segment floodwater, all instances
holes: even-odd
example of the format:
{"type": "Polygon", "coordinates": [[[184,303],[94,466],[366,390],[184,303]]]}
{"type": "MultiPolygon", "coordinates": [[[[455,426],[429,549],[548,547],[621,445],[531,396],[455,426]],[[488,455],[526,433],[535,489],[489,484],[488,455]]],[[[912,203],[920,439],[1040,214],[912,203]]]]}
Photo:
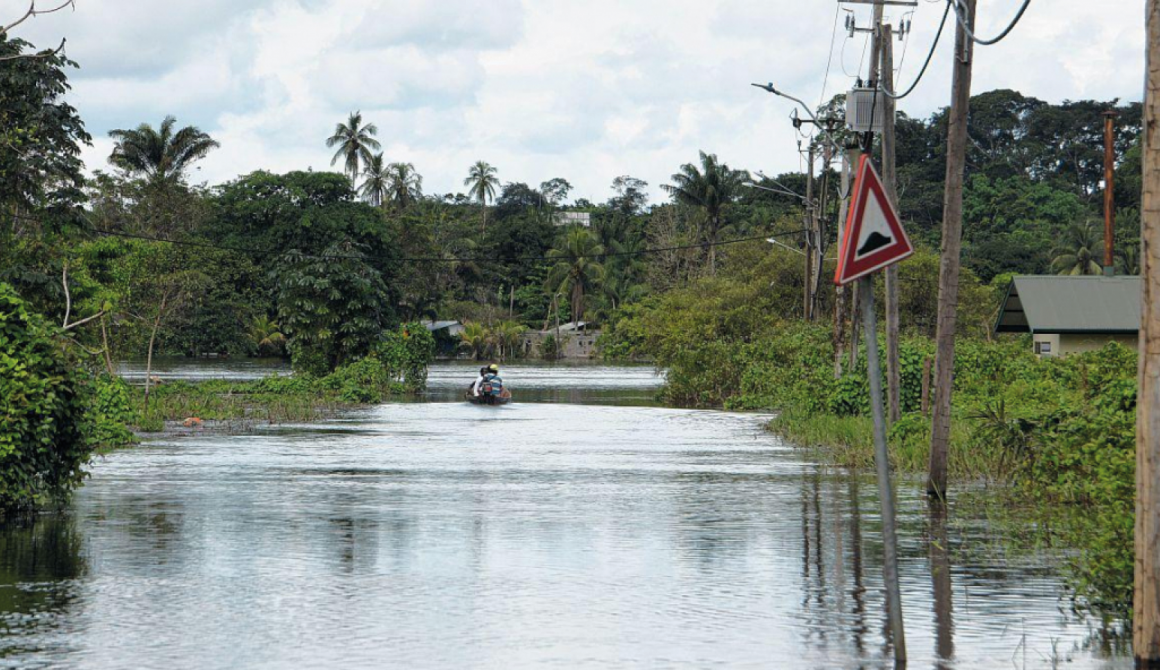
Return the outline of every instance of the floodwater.
{"type": "MultiPolygon", "coordinates": [[[[517,401],[506,407],[477,407],[460,400],[475,367],[442,363],[432,370],[427,398],[365,408],[317,425],[275,427],[244,436],[190,432],[114,453],[95,462],[90,479],[67,510],[28,527],[0,529],[0,667],[106,668],[892,668],[883,599],[877,498],[872,476],[822,469],[762,429],[765,415],[663,409],[650,402],[661,380],[648,368],[511,366],[504,373],[517,401]]],[[[1057,568],[1061,556],[1025,547],[1014,553],[986,522],[952,509],[953,523],[929,512],[915,482],[899,486],[902,593],[911,668],[1127,668],[1130,660],[1104,656],[1097,628],[1071,613],[1057,568]]]]}

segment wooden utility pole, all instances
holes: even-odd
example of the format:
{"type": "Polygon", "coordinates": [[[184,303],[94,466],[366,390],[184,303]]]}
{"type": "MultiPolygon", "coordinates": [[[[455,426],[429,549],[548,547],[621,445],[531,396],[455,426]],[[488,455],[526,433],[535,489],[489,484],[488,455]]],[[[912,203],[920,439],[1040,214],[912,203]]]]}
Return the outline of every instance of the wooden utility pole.
{"type": "MultiPolygon", "coordinates": [[[[942,497],[946,494],[952,388],[960,267],[965,157],[973,55],[973,42],[961,24],[957,25],[953,65],[952,100],[948,118],[948,141],[941,248],[936,333],[935,393],[927,486],[927,494],[942,497]]],[[[976,0],[963,0],[964,21],[973,31],[976,0]]]]}
{"type": "MultiPolygon", "coordinates": [[[[891,265],[885,269],[885,305],[886,319],[888,416],[889,423],[897,422],[901,417],[899,336],[900,332],[898,270],[898,265],[891,265]]],[[[895,100],[889,96],[883,95],[885,105],[882,134],[882,178],[886,196],[895,210],[899,211],[896,171],[895,100]]],[[[891,25],[881,25],[880,30],[881,38],[881,64],[879,69],[882,85],[880,89],[894,92],[893,61],[893,33],[891,25]]]]}
{"type": "Polygon", "coordinates": [[[1141,229],[1142,321],[1140,333],[1137,419],[1135,537],[1135,568],[1133,614],[1133,645],[1137,668],[1160,668],[1160,302],[1160,160],[1160,0],[1147,0],[1146,85],[1143,115],[1143,184],[1141,229]]]}
{"type": "Polygon", "coordinates": [[[803,286],[803,318],[807,321],[813,320],[813,299],[812,294],[814,286],[813,255],[814,242],[813,235],[815,218],[813,197],[815,148],[811,142],[808,151],[806,202],[804,223],[805,233],[805,252],[803,286]]]}
{"type": "Polygon", "coordinates": [[[1103,113],[1105,121],[1105,149],[1104,166],[1105,176],[1104,199],[1105,237],[1104,264],[1103,269],[1106,276],[1114,276],[1114,217],[1115,213],[1114,194],[1115,151],[1114,144],[1114,130],[1115,120],[1118,115],[1116,111],[1110,110],[1103,113]]]}

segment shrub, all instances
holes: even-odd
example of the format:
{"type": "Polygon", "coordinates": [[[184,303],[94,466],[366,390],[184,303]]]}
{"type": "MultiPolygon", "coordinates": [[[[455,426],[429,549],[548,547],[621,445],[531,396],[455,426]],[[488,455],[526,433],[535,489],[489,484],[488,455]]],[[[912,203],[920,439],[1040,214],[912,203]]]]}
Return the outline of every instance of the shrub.
{"type": "Polygon", "coordinates": [[[74,366],[42,318],[28,310],[23,301],[8,284],[0,284],[0,509],[9,510],[29,507],[69,492],[84,479],[83,466],[88,462],[92,448],[90,439],[85,433],[85,408],[91,389],[87,388],[83,374],[74,366]]]}

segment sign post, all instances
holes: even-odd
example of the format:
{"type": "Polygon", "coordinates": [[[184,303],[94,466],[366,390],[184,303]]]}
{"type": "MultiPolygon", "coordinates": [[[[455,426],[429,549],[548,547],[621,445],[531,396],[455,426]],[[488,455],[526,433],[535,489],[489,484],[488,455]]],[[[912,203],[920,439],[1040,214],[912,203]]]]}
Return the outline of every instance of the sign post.
{"type": "Polygon", "coordinates": [[[897,215],[868,157],[863,154],[859,164],[846,226],[839,252],[835,283],[841,286],[857,280],[866,344],[878,487],[881,505],[884,551],[884,578],[889,619],[896,659],[905,663],[906,652],[898,569],[895,508],[887,446],[886,429],[882,392],[882,378],[877,341],[877,321],[874,302],[873,273],[913,254],[913,247],[902,228],[897,215]]]}

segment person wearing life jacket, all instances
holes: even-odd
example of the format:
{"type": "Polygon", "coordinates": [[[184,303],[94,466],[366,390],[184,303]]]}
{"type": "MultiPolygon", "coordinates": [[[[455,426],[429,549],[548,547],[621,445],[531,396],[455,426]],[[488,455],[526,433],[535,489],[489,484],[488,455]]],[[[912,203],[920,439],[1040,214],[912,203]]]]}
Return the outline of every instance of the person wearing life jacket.
{"type": "Polygon", "coordinates": [[[499,375],[499,369],[498,365],[494,363],[487,367],[487,372],[483,377],[482,381],[479,386],[480,394],[485,396],[498,397],[503,393],[503,383],[502,379],[499,375]]]}

